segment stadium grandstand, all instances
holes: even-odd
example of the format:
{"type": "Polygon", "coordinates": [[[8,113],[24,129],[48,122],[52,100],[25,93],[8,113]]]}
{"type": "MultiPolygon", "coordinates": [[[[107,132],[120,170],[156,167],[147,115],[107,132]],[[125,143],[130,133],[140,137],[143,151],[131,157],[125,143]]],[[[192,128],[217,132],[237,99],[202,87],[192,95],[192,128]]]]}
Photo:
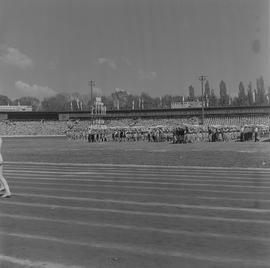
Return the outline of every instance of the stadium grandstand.
{"type": "MultiPolygon", "coordinates": [[[[129,128],[146,130],[151,128],[160,127],[172,129],[180,125],[187,125],[191,128],[192,125],[199,126],[201,122],[201,109],[194,108],[194,109],[135,110],[127,111],[123,110],[111,111],[104,113],[94,114],[91,112],[32,112],[13,112],[9,111],[5,112],[0,112],[0,135],[6,136],[23,135],[66,135],[68,130],[72,127],[74,131],[86,132],[94,122],[101,121],[104,128],[113,129],[129,128]]],[[[269,129],[270,123],[270,106],[263,107],[236,107],[214,108],[206,108],[205,113],[204,124],[200,130],[206,133],[208,127],[223,128],[233,127],[235,131],[240,132],[241,127],[246,126],[253,126],[257,125],[265,129],[269,129]]]]}

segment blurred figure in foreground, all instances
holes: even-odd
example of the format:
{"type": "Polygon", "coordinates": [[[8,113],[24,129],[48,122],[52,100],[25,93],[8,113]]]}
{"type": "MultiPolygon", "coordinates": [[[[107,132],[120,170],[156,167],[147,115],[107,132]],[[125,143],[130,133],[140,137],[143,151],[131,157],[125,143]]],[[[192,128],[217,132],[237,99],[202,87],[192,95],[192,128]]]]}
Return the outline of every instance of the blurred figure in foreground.
{"type": "Polygon", "coordinates": [[[0,191],[4,191],[4,195],[3,193],[2,197],[5,198],[11,197],[11,194],[8,184],[3,175],[3,161],[1,153],[2,143],[2,139],[0,136],[0,182],[1,186],[0,191]]]}

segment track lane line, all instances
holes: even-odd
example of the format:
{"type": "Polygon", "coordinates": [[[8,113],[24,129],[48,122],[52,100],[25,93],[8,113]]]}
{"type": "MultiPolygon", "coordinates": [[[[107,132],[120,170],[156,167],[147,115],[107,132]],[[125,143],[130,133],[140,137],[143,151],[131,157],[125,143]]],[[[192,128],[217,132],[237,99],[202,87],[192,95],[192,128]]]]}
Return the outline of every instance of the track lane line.
{"type": "MultiPolygon", "coordinates": [[[[20,182],[20,180],[16,180],[16,184],[20,184],[43,185],[62,186],[64,185],[74,187],[84,187],[94,188],[92,187],[101,188],[108,188],[108,187],[112,188],[121,189],[142,190],[156,190],[167,191],[171,191],[178,192],[176,191],[203,192],[220,193],[247,194],[270,194],[269,191],[244,191],[234,190],[236,191],[228,190],[220,190],[198,189],[190,187],[191,188],[183,188],[179,187],[179,188],[174,187],[170,188],[164,187],[150,187],[146,186],[142,187],[136,186],[110,185],[90,184],[66,183],[53,183],[53,180],[49,180],[52,182],[39,182],[27,181],[22,179],[20,182]]],[[[12,183],[13,179],[9,179],[9,182],[12,183]]]]}
{"type": "MultiPolygon", "coordinates": [[[[44,261],[36,261],[23,258],[23,259],[11,256],[3,255],[0,252],[0,261],[14,264],[24,266],[22,267],[28,266],[26,267],[41,268],[83,268],[82,266],[74,265],[66,265],[44,261]]],[[[90,266],[89,268],[91,268],[90,266]]],[[[94,268],[93,266],[92,268],[94,268]]]]}
{"type": "Polygon", "coordinates": [[[61,178],[61,179],[53,177],[35,177],[37,176],[31,177],[25,177],[22,175],[18,175],[16,178],[16,176],[11,179],[21,178],[19,179],[29,180],[40,181],[44,180],[49,181],[49,180],[56,181],[61,181],[65,182],[66,181],[93,182],[108,183],[119,184],[123,183],[132,184],[142,184],[165,185],[186,186],[194,186],[194,187],[198,186],[217,187],[234,188],[238,188],[259,189],[270,189],[270,186],[260,185],[262,186],[246,185],[233,184],[229,184],[223,183],[225,184],[203,183],[190,183],[174,182],[148,181],[136,181],[136,178],[134,181],[130,180],[124,180],[116,179],[118,180],[110,179],[96,179],[88,178],[84,179],[78,178],[80,179],[66,178],[61,178]]]}
{"type": "MultiPolygon", "coordinates": [[[[119,172],[120,171],[124,173],[131,174],[135,172],[138,174],[163,174],[176,175],[180,174],[180,175],[184,173],[189,174],[193,173],[202,174],[226,176],[228,173],[236,175],[241,175],[245,176],[246,174],[251,175],[264,175],[268,176],[269,172],[263,172],[244,170],[240,171],[230,170],[231,171],[225,170],[197,170],[185,169],[177,170],[165,169],[157,171],[157,168],[153,169],[146,169],[140,168],[136,169],[124,168],[122,167],[119,171],[119,167],[112,168],[100,167],[93,167],[87,169],[86,170],[87,166],[66,166],[54,167],[50,166],[50,170],[54,171],[67,172],[73,171],[80,172],[82,168],[88,172],[110,172],[115,171],[119,172]]],[[[22,170],[41,170],[45,171],[49,169],[45,166],[33,166],[25,167],[24,165],[20,166],[16,165],[9,165],[5,163],[5,167],[9,169],[21,171],[22,170]]]]}
{"type": "Polygon", "coordinates": [[[92,222],[73,220],[68,219],[68,220],[55,219],[51,219],[42,217],[32,216],[4,213],[0,213],[0,217],[6,218],[10,218],[20,220],[38,221],[56,223],[68,225],[78,225],[91,227],[119,229],[135,231],[156,232],[160,233],[169,234],[182,235],[198,237],[209,237],[233,240],[239,240],[263,242],[270,242],[270,237],[259,237],[243,235],[235,235],[218,233],[208,232],[189,231],[172,229],[161,228],[151,227],[145,227],[132,225],[114,224],[99,222],[92,222]]]}
{"type": "Polygon", "coordinates": [[[108,199],[102,199],[86,197],[66,197],[53,195],[35,194],[31,194],[17,193],[16,196],[29,197],[35,197],[51,199],[65,200],[78,201],[88,201],[92,202],[111,203],[129,205],[133,205],[147,207],[167,207],[185,209],[189,208],[192,209],[213,210],[232,211],[239,211],[259,213],[270,213],[270,209],[245,208],[240,207],[218,206],[195,205],[186,204],[180,203],[182,204],[177,204],[157,202],[148,202],[142,201],[144,202],[135,201],[108,199]]]}
{"type": "Polygon", "coordinates": [[[26,175],[31,177],[36,176],[43,177],[41,176],[47,177],[54,176],[58,174],[61,178],[65,176],[68,177],[74,177],[78,175],[88,178],[86,177],[90,176],[96,178],[102,178],[106,176],[112,177],[114,179],[121,177],[123,177],[129,180],[135,179],[139,181],[142,180],[146,181],[151,180],[182,181],[186,180],[189,181],[205,181],[205,182],[209,181],[216,182],[214,181],[220,182],[237,183],[235,182],[241,183],[245,183],[250,184],[259,183],[270,184],[270,178],[253,178],[249,177],[245,178],[232,176],[221,177],[215,176],[210,177],[206,175],[189,175],[185,174],[177,175],[166,175],[156,174],[158,175],[152,174],[140,174],[140,175],[132,173],[128,175],[119,173],[112,173],[90,172],[54,172],[26,171],[20,172],[22,171],[5,170],[4,174],[8,176],[15,176],[19,177],[22,176],[26,176],[26,175]]]}
{"type": "Polygon", "coordinates": [[[96,163],[59,163],[45,162],[19,161],[5,161],[5,163],[12,164],[35,165],[64,166],[99,166],[104,167],[102,166],[113,167],[127,167],[148,168],[157,168],[178,169],[199,169],[203,170],[207,169],[218,170],[222,169],[227,170],[239,170],[266,171],[270,173],[270,168],[244,167],[218,167],[212,166],[208,167],[196,166],[178,166],[168,165],[170,166],[162,165],[146,165],[130,164],[126,164],[96,163]]]}
{"type": "MultiPolygon", "coordinates": [[[[27,202],[22,202],[10,201],[6,200],[2,203],[5,205],[13,205],[25,207],[48,208],[53,210],[60,209],[64,209],[74,211],[78,211],[107,213],[111,213],[142,216],[162,217],[169,218],[180,218],[202,220],[222,221],[227,222],[235,222],[263,224],[270,224],[270,220],[262,220],[246,219],[230,218],[210,216],[206,216],[187,214],[160,213],[156,212],[133,211],[120,209],[110,209],[98,208],[94,208],[75,206],[68,206],[64,205],[50,204],[27,202]]],[[[0,206],[1,208],[1,203],[0,206]]]]}
{"type": "Polygon", "coordinates": [[[181,252],[179,251],[154,248],[138,246],[127,244],[109,242],[88,242],[74,241],[47,236],[16,233],[12,232],[8,233],[2,232],[0,230],[0,235],[2,236],[19,238],[33,240],[41,240],[46,241],[52,243],[59,243],[67,245],[67,244],[77,246],[85,246],[85,247],[101,249],[116,250],[133,254],[160,256],[170,257],[183,258],[193,260],[198,260],[210,262],[217,262],[221,263],[244,265],[251,265],[255,266],[259,265],[262,266],[269,267],[269,261],[265,260],[257,260],[244,258],[228,257],[216,256],[210,255],[210,256],[197,253],[181,252]]]}
{"type": "MultiPolygon", "coordinates": [[[[269,199],[239,198],[230,197],[211,196],[205,197],[207,196],[198,196],[192,195],[194,196],[180,194],[182,195],[181,196],[177,195],[171,195],[171,193],[168,197],[172,197],[173,198],[177,197],[185,199],[190,199],[192,196],[192,199],[210,200],[231,201],[255,202],[270,203],[270,193],[269,195],[269,199]]],[[[80,193],[93,193],[109,195],[126,196],[131,196],[158,197],[166,197],[163,194],[158,194],[144,193],[146,194],[140,193],[127,193],[119,192],[107,191],[83,190],[79,190],[80,193]]],[[[69,193],[78,193],[78,190],[75,190],[63,188],[59,189],[44,187],[21,186],[15,186],[17,185],[11,187],[14,189],[23,189],[47,191],[52,191],[56,192],[63,191],[69,193]]],[[[16,191],[15,194],[16,196],[16,191]]]]}

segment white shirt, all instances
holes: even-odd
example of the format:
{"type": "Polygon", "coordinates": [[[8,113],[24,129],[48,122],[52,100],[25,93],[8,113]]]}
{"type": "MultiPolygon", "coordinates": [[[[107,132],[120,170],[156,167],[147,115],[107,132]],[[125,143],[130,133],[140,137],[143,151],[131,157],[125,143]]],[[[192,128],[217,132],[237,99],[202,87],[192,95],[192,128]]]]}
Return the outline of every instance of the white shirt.
{"type": "Polygon", "coordinates": [[[3,161],[1,153],[2,142],[2,138],[0,136],[0,163],[1,165],[3,161]]]}

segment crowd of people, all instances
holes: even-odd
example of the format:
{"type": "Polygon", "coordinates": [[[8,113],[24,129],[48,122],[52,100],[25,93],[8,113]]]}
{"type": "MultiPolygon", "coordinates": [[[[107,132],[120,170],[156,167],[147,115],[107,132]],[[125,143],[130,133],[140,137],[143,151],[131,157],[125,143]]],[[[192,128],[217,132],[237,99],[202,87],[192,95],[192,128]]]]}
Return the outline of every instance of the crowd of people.
{"type": "Polygon", "coordinates": [[[129,119],[101,121],[93,123],[92,121],[88,120],[52,121],[7,121],[0,121],[0,136],[27,135],[64,135],[73,140],[83,140],[87,142],[130,142],[137,141],[160,142],[187,143],[206,142],[229,141],[240,141],[257,140],[269,137],[270,116],[261,116],[231,117],[219,117],[205,118],[204,125],[199,125],[199,118],[149,119],[129,119]]]}
{"type": "Polygon", "coordinates": [[[37,121],[19,121],[3,120],[5,121],[0,121],[0,136],[5,136],[36,135],[40,135],[44,136],[55,135],[65,135],[65,132],[67,127],[67,123],[63,121],[47,121],[43,120],[37,121]]]}
{"type": "Polygon", "coordinates": [[[71,139],[78,140],[84,140],[90,142],[105,142],[109,141],[114,142],[132,142],[137,141],[160,142],[185,143],[212,142],[217,142],[224,141],[222,142],[237,141],[248,141],[250,140],[259,141],[259,138],[269,138],[269,127],[262,125],[246,125],[241,127],[235,126],[213,125],[209,126],[203,125],[195,125],[181,124],[177,126],[162,126],[160,125],[148,127],[142,126],[120,126],[101,128],[103,129],[97,127],[80,130],[72,128],[67,132],[67,136],[71,139]]]}

